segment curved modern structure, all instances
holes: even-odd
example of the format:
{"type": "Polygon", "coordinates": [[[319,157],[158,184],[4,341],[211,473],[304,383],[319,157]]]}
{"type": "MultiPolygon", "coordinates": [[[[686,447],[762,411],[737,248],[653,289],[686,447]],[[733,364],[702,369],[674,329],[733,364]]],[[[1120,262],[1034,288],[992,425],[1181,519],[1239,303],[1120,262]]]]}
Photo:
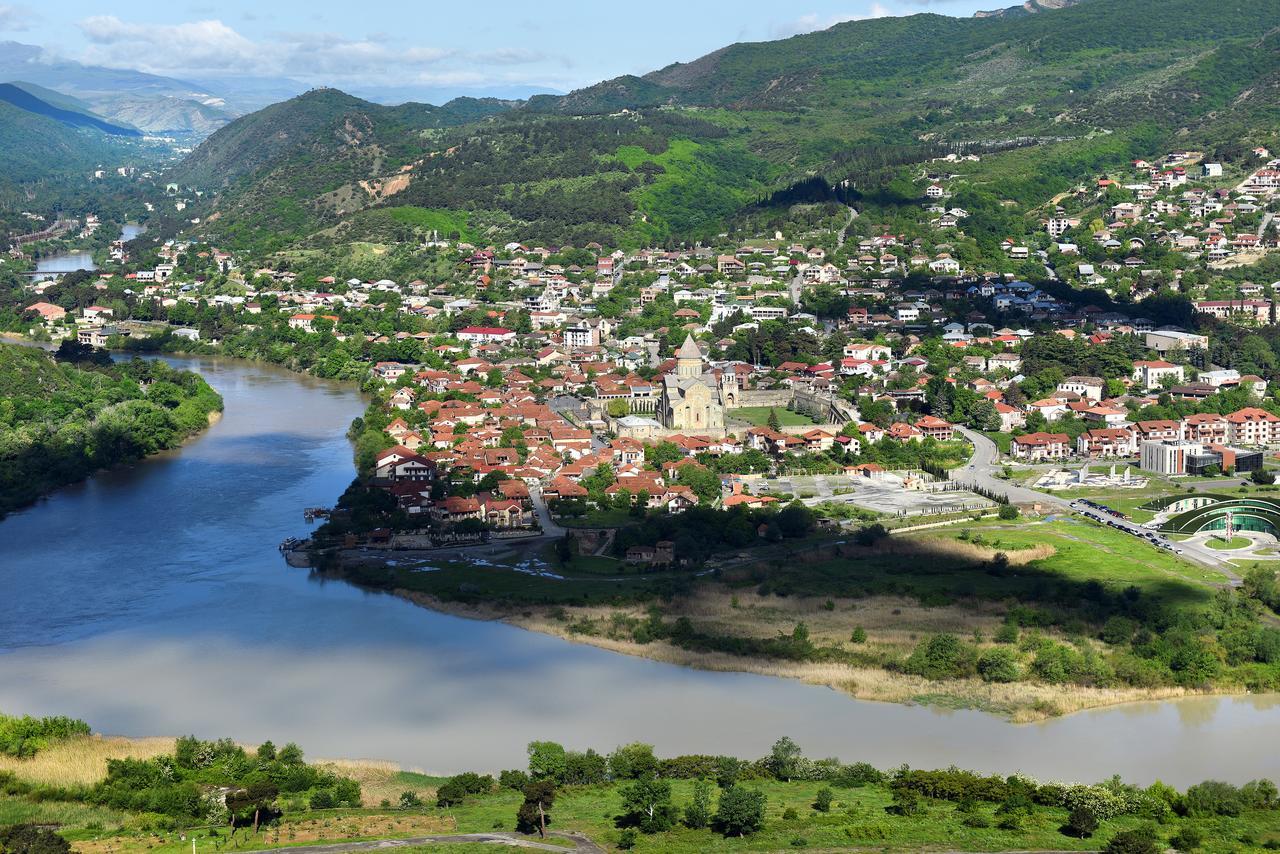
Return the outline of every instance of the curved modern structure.
{"type": "Polygon", "coordinates": [[[1253,531],[1270,534],[1280,539],[1280,500],[1267,498],[1199,495],[1193,496],[1189,495],[1167,503],[1163,509],[1179,510],[1179,504],[1185,503],[1192,506],[1177,513],[1161,524],[1159,530],[1164,533],[1185,535],[1227,529],[1229,520],[1233,531],[1253,531]]]}

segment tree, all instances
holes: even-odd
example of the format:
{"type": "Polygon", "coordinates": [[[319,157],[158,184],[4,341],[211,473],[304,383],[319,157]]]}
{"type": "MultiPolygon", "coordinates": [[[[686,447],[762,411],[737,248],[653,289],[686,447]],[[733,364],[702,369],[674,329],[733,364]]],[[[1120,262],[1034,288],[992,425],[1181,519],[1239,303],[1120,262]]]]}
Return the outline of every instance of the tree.
{"type": "Polygon", "coordinates": [[[656,775],[659,769],[659,762],[654,753],[652,745],[637,742],[618,747],[608,757],[609,770],[614,779],[635,779],[656,775]]]}
{"type": "Polygon", "coordinates": [[[619,819],[624,826],[632,826],[647,834],[659,833],[668,830],[674,825],[678,812],[671,799],[671,787],[669,781],[650,776],[646,776],[636,780],[621,789],[623,815],[619,819]]]}
{"type": "Polygon", "coordinates": [[[711,506],[720,497],[722,489],[719,476],[708,469],[697,465],[687,464],[678,468],[677,479],[678,484],[689,486],[697,497],[701,505],[711,506]]]}
{"type": "Polygon", "coordinates": [[[776,409],[771,407],[767,422],[767,426],[772,430],[776,432],[781,430],[781,424],[776,409]]]}
{"type": "Polygon", "coordinates": [[[998,518],[1004,521],[1009,521],[1016,520],[1019,516],[1020,511],[1015,505],[1006,503],[1001,505],[998,511],[998,518]]]}
{"type": "Polygon", "coordinates": [[[826,813],[830,811],[833,800],[833,794],[830,788],[824,787],[817,792],[813,804],[813,808],[819,812],[826,813]]]}
{"type": "Polygon", "coordinates": [[[241,820],[249,821],[251,816],[253,834],[257,833],[261,819],[265,814],[269,819],[274,817],[273,803],[279,794],[279,789],[275,784],[268,781],[260,781],[250,784],[247,788],[226,794],[225,800],[233,830],[241,820]]]}
{"type": "Polygon", "coordinates": [[[716,813],[713,819],[713,826],[725,836],[746,836],[758,831],[763,827],[766,803],[766,797],[762,792],[743,788],[736,785],[722,791],[716,813]]]}
{"type": "Polygon", "coordinates": [[[1071,835],[1082,839],[1091,837],[1098,828],[1099,824],[1099,818],[1093,809],[1086,805],[1081,804],[1075,807],[1070,813],[1065,830],[1071,835]]]}
{"type": "Polygon", "coordinates": [[[770,772],[779,780],[788,781],[794,776],[797,765],[802,756],[801,748],[789,737],[784,736],[776,741],[772,748],[768,763],[770,772]]]}
{"type": "Polygon", "coordinates": [[[1274,473],[1265,469],[1257,469],[1251,473],[1251,478],[1254,483],[1260,485],[1270,485],[1275,483],[1276,478],[1274,473]]]}
{"type": "Polygon", "coordinates": [[[694,784],[691,802],[686,807],[684,813],[684,822],[687,827],[694,829],[701,829],[707,827],[711,820],[711,783],[704,779],[698,779],[694,784]]]}
{"type": "Polygon", "coordinates": [[[529,774],[535,781],[548,780],[562,780],[565,773],[566,767],[566,752],[564,747],[557,743],[549,741],[536,741],[529,743],[527,749],[529,760],[529,774]]]}
{"type": "Polygon", "coordinates": [[[795,500],[776,515],[777,524],[783,536],[787,538],[796,538],[801,537],[808,533],[814,526],[814,512],[799,501],[795,500]]]}
{"type": "Polygon", "coordinates": [[[518,810],[516,827],[519,832],[530,833],[537,831],[541,837],[546,837],[546,827],[552,822],[549,813],[554,803],[556,795],[555,783],[550,780],[540,780],[527,784],[523,791],[524,799],[518,810]]]}

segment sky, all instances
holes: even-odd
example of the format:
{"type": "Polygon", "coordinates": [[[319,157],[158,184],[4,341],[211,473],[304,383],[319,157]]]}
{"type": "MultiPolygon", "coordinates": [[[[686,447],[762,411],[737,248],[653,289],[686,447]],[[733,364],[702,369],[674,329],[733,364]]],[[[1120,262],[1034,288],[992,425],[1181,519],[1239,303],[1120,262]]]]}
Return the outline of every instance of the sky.
{"type": "Polygon", "coordinates": [[[977,9],[1012,4],[1015,0],[743,0],[650,0],[627,4],[580,0],[449,0],[368,0],[364,2],[311,0],[0,0],[0,40],[39,45],[63,58],[189,79],[286,76],[310,86],[422,88],[452,90],[526,88],[566,91],[623,74],[642,74],[676,61],[688,61],[732,42],[769,40],[825,28],[845,20],[926,12],[967,16],[977,9]]]}

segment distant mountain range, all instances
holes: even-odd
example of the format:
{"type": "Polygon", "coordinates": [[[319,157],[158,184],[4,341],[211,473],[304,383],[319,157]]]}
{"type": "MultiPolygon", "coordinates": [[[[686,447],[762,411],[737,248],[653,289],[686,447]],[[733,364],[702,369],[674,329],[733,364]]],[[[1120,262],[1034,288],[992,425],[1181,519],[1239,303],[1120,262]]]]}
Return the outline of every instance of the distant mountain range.
{"type": "Polygon", "coordinates": [[[204,135],[225,124],[241,113],[264,106],[271,101],[248,104],[240,110],[228,106],[223,98],[194,83],[132,70],[87,65],[50,56],[40,47],[13,42],[0,43],[0,80],[26,81],[75,98],[107,121],[154,133],[171,132],[192,132],[204,135]]]}
{"type": "Polygon", "coordinates": [[[136,128],[113,124],[89,112],[81,103],[69,98],[59,98],[65,106],[59,106],[37,96],[36,92],[48,92],[32,85],[20,83],[0,83],[0,100],[27,112],[46,117],[69,126],[91,128],[110,135],[139,137],[143,134],[136,128]]]}

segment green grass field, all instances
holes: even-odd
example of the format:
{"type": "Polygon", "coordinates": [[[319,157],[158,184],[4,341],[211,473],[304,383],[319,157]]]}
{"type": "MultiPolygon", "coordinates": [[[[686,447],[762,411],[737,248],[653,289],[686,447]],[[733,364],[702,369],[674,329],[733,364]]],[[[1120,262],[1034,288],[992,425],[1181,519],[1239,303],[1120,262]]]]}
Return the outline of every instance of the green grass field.
{"type": "Polygon", "coordinates": [[[769,575],[771,585],[790,594],[804,596],[911,595],[930,605],[972,597],[994,600],[1014,597],[1027,601],[1068,597],[1071,591],[1082,591],[1089,581],[1118,588],[1131,585],[1171,602],[1192,605],[1207,603],[1223,576],[1120,532],[1080,520],[1012,523],[992,520],[903,535],[921,544],[922,554],[912,559],[892,552],[808,563],[779,561],[769,575]],[[1053,555],[995,576],[982,564],[947,543],[960,546],[963,531],[980,536],[985,547],[1009,553],[1044,545],[1053,546],[1053,555]]]}
{"type": "MultiPolygon", "coordinates": [[[[1050,851],[1096,851],[1115,833],[1144,824],[1137,816],[1124,816],[1102,822],[1093,838],[1081,839],[1061,832],[1069,816],[1064,808],[1036,807],[1018,829],[998,829],[994,803],[979,803],[971,813],[964,813],[952,802],[928,801],[918,815],[902,816],[889,812],[892,802],[887,787],[832,788],[834,799],[829,813],[818,812],[812,805],[823,782],[752,780],[742,784],[767,796],[763,830],[747,838],[725,837],[709,829],[690,829],[679,825],[665,833],[637,836],[634,851],[680,853],[803,850],[928,850],[981,851],[1033,850],[1050,851]]],[[[256,837],[241,830],[235,850],[258,850],[292,844],[309,844],[307,839],[290,840],[294,827],[320,817],[324,827],[321,845],[371,837],[353,834],[362,819],[385,813],[404,821],[406,829],[389,833],[383,838],[410,837],[421,833],[407,827],[412,816],[437,816],[456,824],[456,833],[511,832],[521,796],[508,789],[487,795],[470,797],[460,805],[444,809],[429,807],[407,811],[367,809],[286,814],[279,826],[266,829],[256,837]]],[[[561,788],[550,814],[549,830],[582,833],[608,850],[616,850],[623,833],[616,823],[621,809],[620,783],[561,788]]],[[[1196,824],[1212,841],[1205,851],[1241,850],[1242,837],[1259,847],[1280,836],[1277,812],[1254,810],[1232,819],[1173,820],[1158,829],[1165,840],[1186,823],[1196,824]]],[[[147,850],[161,854],[183,854],[191,848],[178,831],[120,834],[108,830],[70,833],[77,841],[95,839],[117,851],[147,850]]],[[[444,843],[400,849],[407,852],[471,854],[493,845],[444,843]]],[[[672,801],[681,808],[692,799],[692,781],[673,780],[672,801]]],[[[204,829],[195,832],[200,850],[213,846],[204,829]]],[[[545,843],[570,848],[569,842],[550,836],[545,843]]]]}
{"type": "Polygon", "coordinates": [[[637,523],[627,510],[612,508],[608,510],[601,510],[597,508],[592,510],[580,517],[557,517],[557,520],[562,527],[569,528],[616,528],[637,523]]]}
{"type": "Polygon", "coordinates": [[[783,407],[745,407],[727,411],[728,417],[747,422],[757,426],[763,426],[767,424],[771,411],[776,412],[780,426],[793,426],[816,425],[817,423],[806,415],[788,410],[783,407]]]}
{"type": "Polygon", "coordinates": [[[1249,545],[1250,541],[1244,537],[1233,537],[1229,540],[1224,540],[1217,537],[1212,537],[1205,542],[1207,548],[1226,551],[1240,549],[1249,545]]]}

